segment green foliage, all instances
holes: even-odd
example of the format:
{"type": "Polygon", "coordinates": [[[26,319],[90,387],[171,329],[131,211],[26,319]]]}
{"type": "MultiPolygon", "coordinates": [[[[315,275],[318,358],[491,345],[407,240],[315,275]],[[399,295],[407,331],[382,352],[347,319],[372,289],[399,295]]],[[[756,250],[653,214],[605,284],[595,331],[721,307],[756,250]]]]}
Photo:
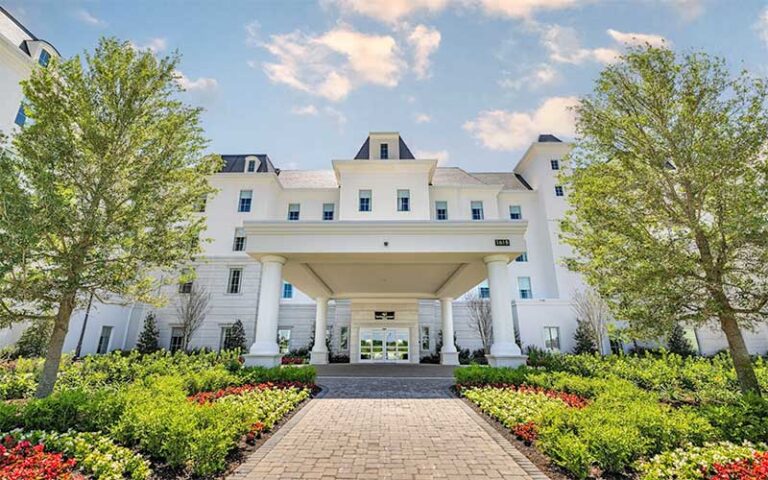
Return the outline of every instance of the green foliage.
{"type": "Polygon", "coordinates": [[[29,430],[44,430],[60,432],[65,432],[70,430],[83,431],[104,431],[116,422],[122,413],[124,406],[121,396],[115,391],[107,389],[86,391],[78,389],[72,389],[55,392],[47,398],[32,400],[20,412],[16,426],[29,430]]]}
{"type": "Polygon", "coordinates": [[[671,332],[667,340],[667,347],[670,352],[684,357],[691,356],[697,353],[689,340],[685,335],[685,331],[680,324],[676,323],[673,327],[671,332]]]}
{"type": "Polygon", "coordinates": [[[247,384],[254,384],[266,382],[298,382],[306,384],[314,384],[316,377],[316,368],[309,366],[284,366],[272,368],[256,367],[243,368],[239,373],[240,383],[247,384]]]}
{"type": "Polygon", "coordinates": [[[246,334],[242,323],[240,319],[237,319],[229,330],[224,343],[224,349],[229,350],[246,351],[246,334]]]}
{"type": "Polygon", "coordinates": [[[524,383],[529,372],[528,368],[522,367],[516,369],[508,368],[493,368],[485,366],[475,365],[454,369],[455,382],[458,384],[510,384],[519,385],[524,383]]]}
{"type": "Polygon", "coordinates": [[[724,405],[709,405],[702,409],[702,413],[720,432],[718,436],[720,439],[738,442],[749,440],[756,441],[768,441],[768,400],[754,395],[746,395],[735,402],[724,405]]]}
{"type": "Polygon", "coordinates": [[[139,353],[146,354],[152,353],[157,351],[160,349],[159,344],[159,332],[154,313],[150,312],[145,319],[143,329],[137,341],[136,349],[139,353]]]}
{"type": "Polygon", "coordinates": [[[574,350],[574,354],[592,354],[598,352],[594,331],[591,325],[586,320],[578,320],[578,324],[574,336],[575,345],[574,350]]]}
{"type": "MultiPolygon", "coordinates": [[[[639,464],[640,478],[644,480],[706,480],[711,475],[710,468],[715,463],[723,464],[738,460],[752,457],[757,450],[754,445],[747,443],[740,445],[726,442],[707,443],[702,446],[689,445],[659,454],[650,460],[639,464]]],[[[762,445],[760,449],[765,450],[766,446],[762,445]]]]}
{"type": "Polygon", "coordinates": [[[49,319],[39,319],[33,321],[29,327],[24,331],[18,341],[16,342],[14,356],[19,357],[27,357],[27,358],[44,356],[50,339],[53,326],[53,322],[49,319]]]}

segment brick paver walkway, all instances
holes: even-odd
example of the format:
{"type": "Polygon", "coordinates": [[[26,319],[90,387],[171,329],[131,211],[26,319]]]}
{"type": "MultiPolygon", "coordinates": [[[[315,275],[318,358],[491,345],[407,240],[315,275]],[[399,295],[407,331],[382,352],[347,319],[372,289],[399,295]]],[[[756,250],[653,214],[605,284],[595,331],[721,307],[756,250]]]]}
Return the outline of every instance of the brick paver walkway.
{"type": "Polygon", "coordinates": [[[320,377],[318,382],[328,390],[318,398],[314,399],[278,431],[231,476],[229,480],[326,479],[484,479],[544,480],[548,479],[482,418],[460,400],[449,395],[451,379],[399,378],[364,378],[320,377]]]}

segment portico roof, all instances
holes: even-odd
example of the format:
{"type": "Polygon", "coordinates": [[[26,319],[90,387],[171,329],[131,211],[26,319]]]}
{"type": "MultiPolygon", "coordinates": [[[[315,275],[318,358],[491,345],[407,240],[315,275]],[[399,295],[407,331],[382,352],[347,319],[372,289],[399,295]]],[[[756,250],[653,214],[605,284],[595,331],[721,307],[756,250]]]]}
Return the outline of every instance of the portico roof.
{"type": "Polygon", "coordinates": [[[268,256],[278,256],[286,259],[283,274],[285,279],[310,296],[341,298],[457,298],[485,279],[487,275],[484,258],[501,254],[510,260],[526,250],[524,238],[527,222],[523,220],[485,221],[341,221],[329,222],[245,221],[244,226],[248,240],[247,253],[257,259],[268,256]]]}

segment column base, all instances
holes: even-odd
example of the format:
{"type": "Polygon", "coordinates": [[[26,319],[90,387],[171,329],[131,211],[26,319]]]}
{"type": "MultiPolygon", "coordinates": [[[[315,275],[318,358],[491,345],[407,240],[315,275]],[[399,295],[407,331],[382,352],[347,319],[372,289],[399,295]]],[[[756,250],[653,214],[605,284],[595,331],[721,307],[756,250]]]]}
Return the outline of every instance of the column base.
{"type": "Polygon", "coordinates": [[[315,365],[324,365],[329,363],[328,355],[328,351],[323,351],[319,352],[311,351],[310,354],[310,364],[315,365]]]}
{"type": "Polygon", "coordinates": [[[247,354],[243,355],[244,361],[244,366],[249,367],[266,367],[268,368],[280,366],[282,354],[247,354]]]}
{"type": "Polygon", "coordinates": [[[441,365],[445,365],[456,366],[460,364],[459,360],[459,356],[458,352],[440,352],[440,361],[441,365]]]}
{"type": "Polygon", "coordinates": [[[508,367],[515,368],[526,365],[527,361],[527,355],[499,355],[487,354],[486,357],[490,366],[495,367],[508,367]]]}

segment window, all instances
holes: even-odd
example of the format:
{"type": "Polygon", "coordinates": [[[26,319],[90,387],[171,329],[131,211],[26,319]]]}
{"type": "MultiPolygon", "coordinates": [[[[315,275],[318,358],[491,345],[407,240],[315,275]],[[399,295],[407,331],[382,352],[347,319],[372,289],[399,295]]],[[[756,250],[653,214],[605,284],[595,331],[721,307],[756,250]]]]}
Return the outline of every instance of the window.
{"type": "Polygon", "coordinates": [[[24,126],[26,122],[26,115],[25,110],[23,104],[18,108],[17,114],[15,118],[14,123],[20,127],[24,126]]]}
{"type": "Polygon", "coordinates": [[[421,326],[421,350],[426,351],[430,351],[430,330],[429,326],[421,326]]]}
{"type": "Polygon", "coordinates": [[[521,299],[529,299],[533,298],[530,277],[518,277],[518,283],[519,295],[521,299]]]}
{"type": "Polygon", "coordinates": [[[349,327],[343,325],[340,329],[340,341],[339,348],[343,351],[348,350],[349,346],[349,327]]]}
{"type": "Polygon", "coordinates": [[[183,348],[183,329],[180,327],[174,327],[171,331],[171,337],[169,347],[170,352],[174,352],[183,348]]]}
{"type": "Polygon", "coordinates": [[[483,286],[479,287],[479,297],[482,299],[486,299],[490,298],[490,290],[488,286],[483,286]]]}
{"type": "Polygon", "coordinates": [[[472,220],[483,220],[484,218],[483,205],[483,201],[471,201],[471,208],[472,220]]]}
{"type": "Polygon", "coordinates": [[[239,199],[238,212],[250,212],[251,210],[252,194],[252,190],[241,190],[240,193],[239,199]]]}
{"type": "Polygon", "coordinates": [[[246,242],[246,238],[245,233],[243,228],[236,228],[235,231],[233,245],[233,251],[245,251],[246,242]]]}
{"type": "Polygon", "coordinates": [[[286,282],[285,281],[283,285],[282,298],[286,299],[290,299],[293,298],[293,287],[291,283],[286,282]]]}
{"type": "Polygon", "coordinates": [[[241,290],[242,274],[242,268],[230,268],[229,273],[229,277],[228,284],[227,293],[232,294],[239,294],[241,290]]]}
{"type": "Polygon", "coordinates": [[[221,327],[219,347],[219,351],[224,350],[227,344],[232,332],[232,326],[224,326],[221,327]]]}
{"type": "Polygon", "coordinates": [[[383,142],[380,146],[380,159],[384,160],[388,159],[388,144],[384,143],[383,142]]]}
{"type": "Polygon", "coordinates": [[[335,205],[332,203],[326,203],[324,204],[323,205],[323,220],[326,221],[330,221],[334,220],[334,213],[335,205]]]}
{"type": "Polygon", "coordinates": [[[436,215],[436,220],[448,220],[447,201],[438,201],[435,203],[436,215]]]}
{"type": "Polygon", "coordinates": [[[527,252],[523,252],[514,260],[517,262],[528,262],[528,257],[527,252]]]}
{"type": "Polygon", "coordinates": [[[197,211],[201,213],[205,212],[207,201],[207,195],[203,195],[198,199],[197,206],[197,211]]]}
{"type": "Polygon", "coordinates": [[[397,195],[398,201],[397,206],[397,210],[401,212],[405,212],[410,211],[410,194],[409,190],[397,190],[397,195]]]}
{"type": "Polygon", "coordinates": [[[47,50],[43,49],[42,48],[38,61],[39,65],[44,66],[42,67],[47,67],[49,63],[51,58],[50,54],[47,50]]]}
{"type": "Polygon", "coordinates": [[[194,282],[190,281],[189,282],[185,282],[180,284],[179,287],[179,293],[182,294],[190,294],[192,291],[193,287],[193,283],[194,282]]]}
{"type": "Polygon", "coordinates": [[[560,166],[559,161],[558,159],[552,159],[551,161],[550,159],[551,169],[554,170],[560,170],[560,166]]]}
{"type": "Polygon", "coordinates": [[[291,221],[298,221],[300,216],[300,204],[293,203],[288,205],[288,220],[291,221]]]}
{"type": "Polygon", "coordinates": [[[393,311],[375,311],[374,314],[374,319],[377,320],[395,320],[395,312],[393,311]]]}
{"type": "Polygon", "coordinates": [[[249,160],[247,166],[247,172],[255,172],[256,168],[256,161],[254,160],[249,160]]]}
{"type": "Polygon", "coordinates": [[[564,191],[562,186],[558,185],[559,186],[555,186],[555,194],[557,197],[561,197],[564,196],[564,191]]]}
{"type": "Polygon", "coordinates": [[[560,343],[559,327],[544,327],[544,340],[545,348],[549,351],[555,352],[559,352],[561,348],[560,343]]]}
{"type": "Polygon", "coordinates": [[[521,208],[519,205],[510,205],[509,207],[510,219],[514,220],[521,219],[522,219],[522,215],[521,208]]]}
{"type": "Polygon", "coordinates": [[[370,212],[372,205],[372,195],[371,190],[359,190],[359,212],[370,212]]]}
{"type": "Polygon", "coordinates": [[[278,336],[277,340],[279,348],[279,352],[282,354],[286,354],[290,351],[290,347],[291,329],[289,328],[279,328],[278,331],[278,336]]]}
{"type": "Polygon", "coordinates": [[[112,326],[103,326],[101,330],[101,334],[99,338],[96,354],[106,354],[109,348],[112,330],[112,326]]]}

